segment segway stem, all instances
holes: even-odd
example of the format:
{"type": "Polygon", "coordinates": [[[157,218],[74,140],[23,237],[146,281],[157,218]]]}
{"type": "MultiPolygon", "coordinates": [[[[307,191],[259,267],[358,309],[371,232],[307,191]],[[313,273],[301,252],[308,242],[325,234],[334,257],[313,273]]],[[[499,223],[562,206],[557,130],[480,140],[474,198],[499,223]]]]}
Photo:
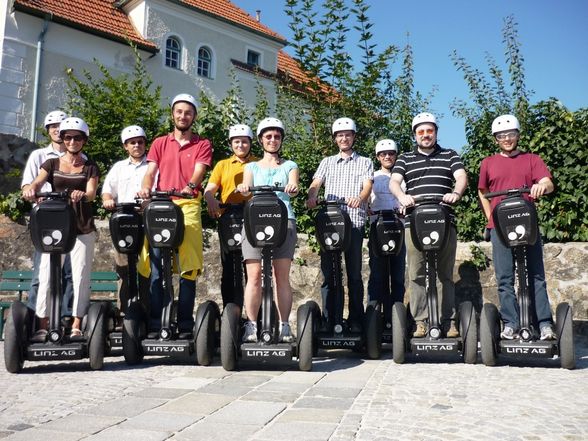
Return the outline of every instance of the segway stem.
{"type": "Polygon", "coordinates": [[[440,328],[438,305],[438,295],[436,283],[436,268],[437,252],[425,251],[425,272],[426,284],[425,288],[427,295],[427,301],[429,312],[429,329],[440,328]]]}
{"type": "Polygon", "coordinates": [[[261,313],[261,317],[262,327],[261,331],[262,341],[265,343],[270,343],[274,341],[274,337],[272,327],[272,322],[271,318],[273,294],[272,275],[272,254],[271,249],[264,247],[262,251],[262,299],[263,305],[261,313]],[[270,335],[271,337],[268,342],[263,339],[264,335],[270,335]]]}
{"type": "Polygon", "coordinates": [[[51,301],[49,329],[53,332],[58,332],[61,336],[61,305],[63,296],[62,287],[62,282],[61,253],[51,253],[50,256],[50,303],[51,301]]]}

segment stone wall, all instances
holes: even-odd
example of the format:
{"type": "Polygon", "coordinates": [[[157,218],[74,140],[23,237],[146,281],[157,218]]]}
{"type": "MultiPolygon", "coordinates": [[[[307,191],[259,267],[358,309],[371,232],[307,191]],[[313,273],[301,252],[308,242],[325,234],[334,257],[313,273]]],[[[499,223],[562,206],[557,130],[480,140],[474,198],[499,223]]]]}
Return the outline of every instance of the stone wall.
{"type": "MultiPolygon", "coordinates": [[[[573,307],[575,320],[588,320],[588,243],[545,244],[545,265],[548,282],[548,290],[552,306],[564,301],[569,302],[573,307]]],[[[496,282],[492,266],[479,272],[471,263],[472,257],[470,249],[472,245],[480,246],[486,256],[491,257],[491,247],[489,243],[459,243],[454,278],[456,285],[457,301],[471,300],[479,311],[484,302],[497,303],[496,282]]],[[[299,243],[291,273],[291,281],[294,293],[294,309],[307,299],[312,298],[320,304],[320,286],[322,279],[320,272],[319,257],[305,246],[303,237],[299,237],[299,243]]],[[[12,222],[6,218],[0,216],[0,270],[30,268],[31,264],[32,248],[27,227],[12,222]]],[[[205,231],[204,275],[199,279],[197,288],[199,299],[213,299],[220,303],[220,278],[221,270],[218,253],[218,239],[215,231],[205,231]]],[[[113,264],[110,256],[111,244],[106,221],[98,221],[99,233],[93,270],[113,270],[113,264]]],[[[364,244],[364,280],[367,286],[368,270],[368,254],[364,244]]]]}

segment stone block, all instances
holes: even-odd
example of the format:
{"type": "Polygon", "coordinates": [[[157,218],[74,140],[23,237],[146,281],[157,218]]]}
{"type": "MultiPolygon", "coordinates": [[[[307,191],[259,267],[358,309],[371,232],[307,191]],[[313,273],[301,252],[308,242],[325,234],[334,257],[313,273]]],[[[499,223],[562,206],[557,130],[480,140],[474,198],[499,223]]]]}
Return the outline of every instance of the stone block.
{"type": "Polygon", "coordinates": [[[48,430],[54,430],[60,432],[73,432],[85,434],[93,434],[119,423],[124,420],[124,417],[89,415],[88,415],[73,414],[68,416],[55,420],[43,425],[43,429],[48,430]]]}
{"type": "Polygon", "coordinates": [[[122,430],[134,430],[136,429],[159,432],[166,432],[169,434],[182,430],[202,418],[201,415],[176,414],[167,412],[155,411],[148,411],[125,421],[118,426],[122,430]]]}
{"type": "Polygon", "coordinates": [[[204,420],[195,424],[176,434],[172,440],[185,441],[191,441],[195,440],[204,441],[241,441],[251,439],[253,435],[261,429],[262,425],[237,424],[233,424],[222,422],[208,422],[204,420]]]}
{"type": "Polygon", "coordinates": [[[244,401],[238,400],[231,403],[205,419],[206,422],[225,423],[251,425],[265,425],[285,409],[286,405],[282,403],[278,403],[254,401],[244,401]]]}
{"type": "Polygon", "coordinates": [[[197,392],[193,392],[171,401],[159,408],[163,412],[169,412],[185,414],[208,415],[216,411],[231,402],[233,398],[226,395],[222,395],[206,394],[197,392]]]}

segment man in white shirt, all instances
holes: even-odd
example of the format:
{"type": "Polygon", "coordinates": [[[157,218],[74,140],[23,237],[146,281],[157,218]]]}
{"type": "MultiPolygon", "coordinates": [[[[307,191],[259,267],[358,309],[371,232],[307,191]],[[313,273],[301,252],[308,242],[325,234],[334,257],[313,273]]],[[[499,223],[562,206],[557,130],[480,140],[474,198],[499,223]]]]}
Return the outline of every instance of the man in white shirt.
{"type": "MultiPolygon", "coordinates": [[[[44,126],[49,136],[51,143],[46,147],[34,150],[29,156],[22,175],[21,190],[25,191],[29,189],[30,185],[38,175],[42,164],[49,159],[60,157],[65,154],[65,146],[59,131],[60,123],[68,116],[58,109],[47,114],[44,121],[44,126]]],[[[71,316],[71,302],[73,295],[73,289],[70,258],[68,253],[65,259],[62,272],[62,284],[64,291],[64,296],[62,304],[62,316],[71,316]]],[[[41,257],[41,253],[35,250],[33,257],[33,272],[31,282],[31,287],[28,296],[28,308],[35,312],[36,304],[37,292],[39,284],[39,269],[41,257]]],[[[41,192],[45,192],[52,191],[51,183],[46,182],[40,189],[41,192]]]]}
{"type": "MultiPolygon", "coordinates": [[[[145,153],[147,137],[141,126],[133,125],[124,128],[121,134],[121,138],[124,148],[129,155],[126,159],[116,162],[108,173],[104,181],[102,191],[102,199],[104,208],[108,210],[115,210],[117,203],[126,203],[135,202],[136,195],[140,189],[148,165],[145,153]]],[[[129,301],[128,282],[128,259],[126,255],[120,253],[113,249],[114,253],[115,269],[119,277],[119,298],[121,311],[125,313],[129,301]]],[[[143,285],[148,286],[147,282],[139,275],[140,289],[143,293],[143,285]]],[[[140,300],[145,300],[149,295],[143,295],[140,300]]]]}

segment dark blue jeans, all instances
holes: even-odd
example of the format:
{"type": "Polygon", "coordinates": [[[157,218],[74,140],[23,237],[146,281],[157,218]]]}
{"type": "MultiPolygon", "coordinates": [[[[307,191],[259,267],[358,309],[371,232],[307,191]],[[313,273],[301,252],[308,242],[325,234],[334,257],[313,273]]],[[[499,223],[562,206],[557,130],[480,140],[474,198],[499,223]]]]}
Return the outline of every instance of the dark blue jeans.
{"type": "Polygon", "coordinates": [[[369,301],[376,301],[382,305],[385,320],[389,322],[391,318],[392,306],[395,302],[403,302],[404,298],[405,288],[406,247],[404,242],[398,256],[379,256],[375,253],[373,248],[376,243],[376,224],[372,223],[370,227],[369,244],[369,261],[370,273],[368,283],[368,297],[369,301]]]}
{"type": "MultiPolygon", "coordinates": [[[[354,323],[361,325],[363,321],[364,307],[363,308],[364,289],[361,272],[362,268],[362,256],[363,230],[352,226],[350,244],[347,250],[344,254],[348,288],[349,308],[348,321],[354,323]]],[[[321,291],[323,306],[323,317],[328,319],[329,315],[327,297],[336,294],[330,292],[329,287],[332,276],[332,265],[330,257],[327,253],[321,253],[321,268],[323,276],[323,282],[321,286],[321,291]]]]}
{"type": "MultiPolygon", "coordinates": [[[[62,287],[64,294],[62,301],[61,314],[62,317],[72,315],[73,283],[72,278],[71,262],[69,254],[67,254],[62,268],[62,287]]],[[[30,290],[28,294],[28,308],[34,311],[36,310],[36,304],[39,281],[39,269],[42,253],[36,250],[35,249],[33,257],[33,270],[30,290]]]]}
{"type": "MultiPolygon", "coordinates": [[[[500,302],[500,311],[503,323],[516,329],[520,327],[519,318],[519,308],[514,288],[515,272],[512,250],[504,245],[500,240],[495,229],[491,229],[491,236],[493,260],[498,288],[498,294],[500,302]]],[[[542,238],[538,238],[536,244],[527,248],[527,264],[530,296],[535,307],[535,313],[539,326],[552,323],[552,317],[546,287],[543,258],[542,238]]]]}
{"type": "MultiPolygon", "coordinates": [[[[161,327],[161,317],[163,308],[164,296],[162,281],[163,273],[162,268],[161,249],[150,248],[150,266],[151,270],[150,287],[150,330],[159,330],[161,327]]],[[[177,318],[178,328],[180,332],[192,332],[194,325],[194,319],[193,314],[195,302],[196,290],[196,282],[180,277],[179,286],[179,293],[177,307],[177,318]]],[[[170,287],[172,297],[173,299],[173,287],[170,287]]]]}

